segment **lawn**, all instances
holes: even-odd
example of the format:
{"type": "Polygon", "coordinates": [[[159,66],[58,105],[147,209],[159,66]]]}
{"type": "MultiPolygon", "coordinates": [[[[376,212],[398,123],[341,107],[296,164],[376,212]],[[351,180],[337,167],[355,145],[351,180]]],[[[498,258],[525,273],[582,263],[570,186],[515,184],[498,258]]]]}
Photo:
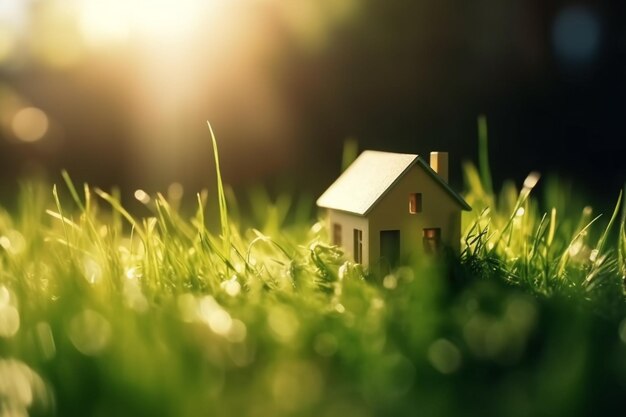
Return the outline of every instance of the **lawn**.
{"type": "Polygon", "coordinates": [[[145,209],[140,213],[128,213],[117,192],[77,186],[65,172],[56,187],[26,181],[16,210],[0,212],[0,416],[354,416],[423,415],[566,416],[616,414],[626,405],[626,301],[624,289],[626,270],[626,230],[617,189],[615,211],[598,218],[589,207],[573,200],[565,184],[531,173],[520,189],[508,182],[495,194],[487,161],[487,141],[483,131],[479,164],[465,164],[465,196],[474,210],[465,217],[462,256],[421,257],[384,277],[370,275],[329,243],[323,220],[310,218],[310,199],[296,200],[288,194],[272,199],[261,189],[252,193],[254,212],[240,215],[233,193],[218,184],[192,198],[176,192],[153,195],[134,193],[145,209]],[[543,197],[532,193],[538,181],[543,181],[543,197]],[[212,221],[219,224],[216,231],[206,225],[212,221]]]}

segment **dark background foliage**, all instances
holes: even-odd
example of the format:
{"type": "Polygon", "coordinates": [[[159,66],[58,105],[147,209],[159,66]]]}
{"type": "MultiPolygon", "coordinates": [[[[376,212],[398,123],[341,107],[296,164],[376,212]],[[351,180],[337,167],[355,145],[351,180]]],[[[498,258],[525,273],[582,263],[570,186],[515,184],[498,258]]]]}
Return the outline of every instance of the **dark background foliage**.
{"type": "MultiPolygon", "coordinates": [[[[75,26],[72,13],[66,20],[58,20],[59,1],[28,1],[24,13],[30,18],[12,55],[0,62],[1,97],[7,104],[8,90],[23,102],[44,110],[53,123],[43,140],[26,144],[12,138],[10,106],[4,105],[4,128],[0,134],[0,182],[6,195],[25,174],[40,173],[56,178],[60,169],[66,167],[75,178],[101,186],[120,185],[127,194],[137,187],[160,191],[176,180],[192,191],[213,184],[210,143],[204,120],[210,119],[220,142],[225,181],[237,187],[288,180],[292,185],[317,195],[337,175],[344,140],[355,137],[361,147],[415,153],[447,149],[451,154],[452,183],[461,183],[460,161],[476,157],[476,118],[480,113],[488,117],[492,165],[497,182],[510,177],[520,182],[531,169],[566,177],[593,200],[613,200],[625,178],[626,165],[622,163],[626,131],[623,114],[626,108],[626,6],[616,1],[479,0],[467,3],[454,1],[305,1],[289,8],[276,1],[239,0],[240,7],[219,26],[201,19],[194,33],[168,43],[157,37],[134,43],[133,38],[103,50],[80,40],[81,56],[65,66],[39,58],[38,39],[49,39],[47,21],[64,30],[75,26]]],[[[60,51],[67,51],[71,43],[64,39],[60,51]]]]}

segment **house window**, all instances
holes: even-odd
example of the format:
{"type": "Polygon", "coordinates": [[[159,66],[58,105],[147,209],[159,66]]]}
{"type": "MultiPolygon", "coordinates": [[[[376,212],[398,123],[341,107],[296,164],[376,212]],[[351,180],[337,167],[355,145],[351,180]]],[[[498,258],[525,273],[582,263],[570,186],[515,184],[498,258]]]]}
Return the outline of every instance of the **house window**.
{"type": "Polygon", "coordinates": [[[354,255],[354,259],[356,263],[362,263],[362,230],[356,229],[354,229],[353,232],[354,255]]]}
{"type": "Polygon", "coordinates": [[[342,243],[342,229],[341,225],[337,223],[333,223],[332,226],[332,241],[334,245],[336,245],[340,246],[342,243]]]}
{"type": "Polygon", "coordinates": [[[423,241],[424,251],[427,253],[437,253],[441,246],[441,228],[424,228],[423,231],[423,241]]]}
{"type": "Polygon", "coordinates": [[[422,193],[413,193],[409,194],[409,213],[414,214],[422,212],[422,193]]]}

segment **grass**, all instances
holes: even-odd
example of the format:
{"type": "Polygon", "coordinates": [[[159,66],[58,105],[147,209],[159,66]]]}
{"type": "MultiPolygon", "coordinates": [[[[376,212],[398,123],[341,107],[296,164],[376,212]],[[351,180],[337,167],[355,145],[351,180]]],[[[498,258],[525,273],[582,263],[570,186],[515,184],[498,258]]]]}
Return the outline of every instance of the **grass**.
{"type": "Polygon", "coordinates": [[[0,415],[67,416],[237,416],[534,415],[594,415],[621,410],[626,380],[626,307],[624,291],[626,268],[626,228],[620,195],[611,218],[595,217],[588,207],[575,212],[560,183],[546,182],[545,214],[533,192],[539,176],[531,173],[520,190],[507,183],[497,196],[492,190],[486,145],[486,123],[480,121],[481,166],[465,165],[466,197],[475,210],[465,218],[464,250],[460,258],[426,259],[402,267],[385,277],[370,276],[329,243],[322,223],[308,220],[309,199],[300,204],[283,195],[273,202],[261,189],[251,194],[255,228],[241,228],[248,219],[240,216],[232,193],[217,178],[217,211],[207,210],[209,192],[198,193],[192,215],[180,209],[180,195],[140,196],[150,216],[137,217],[124,208],[118,193],[76,186],[65,172],[58,188],[26,182],[15,214],[0,211],[0,415]],[[219,218],[219,235],[206,228],[210,218],[219,218]]]}

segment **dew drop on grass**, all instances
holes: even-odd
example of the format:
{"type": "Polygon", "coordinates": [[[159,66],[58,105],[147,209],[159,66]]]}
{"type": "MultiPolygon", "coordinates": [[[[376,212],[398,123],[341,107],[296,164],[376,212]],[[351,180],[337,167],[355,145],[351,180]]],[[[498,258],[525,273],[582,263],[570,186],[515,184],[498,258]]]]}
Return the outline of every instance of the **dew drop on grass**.
{"type": "Polygon", "coordinates": [[[125,277],[130,280],[134,279],[142,275],[139,274],[137,267],[130,267],[125,270],[125,277]]]}
{"type": "Polygon", "coordinates": [[[224,291],[229,295],[233,297],[238,295],[239,294],[241,290],[241,286],[239,282],[237,280],[236,276],[233,276],[232,278],[228,280],[221,283],[221,286],[224,291]]]}
{"type": "Polygon", "coordinates": [[[569,250],[569,254],[572,258],[573,257],[577,256],[581,251],[582,250],[584,245],[582,239],[579,238],[570,246],[569,250]]]}
{"type": "Polygon", "coordinates": [[[6,232],[6,234],[0,237],[0,247],[1,247],[8,252],[13,255],[23,252],[26,246],[26,242],[22,234],[15,230],[10,230],[6,232]]]}
{"type": "Polygon", "coordinates": [[[10,249],[11,243],[8,237],[6,236],[0,236],[0,247],[1,247],[6,250],[10,249]]]}
{"type": "Polygon", "coordinates": [[[102,269],[99,263],[94,260],[93,258],[89,257],[85,257],[83,261],[83,270],[85,278],[90,284],[94,284],[100,281],[102,274],[102,269]]]}
{"type": "Polygon", "coordinates": [[[134,192],[134,197],[139,201],[144,204],[148,204],[150,201],[150,197],[144,190],[138,189],[134,192]]]}

